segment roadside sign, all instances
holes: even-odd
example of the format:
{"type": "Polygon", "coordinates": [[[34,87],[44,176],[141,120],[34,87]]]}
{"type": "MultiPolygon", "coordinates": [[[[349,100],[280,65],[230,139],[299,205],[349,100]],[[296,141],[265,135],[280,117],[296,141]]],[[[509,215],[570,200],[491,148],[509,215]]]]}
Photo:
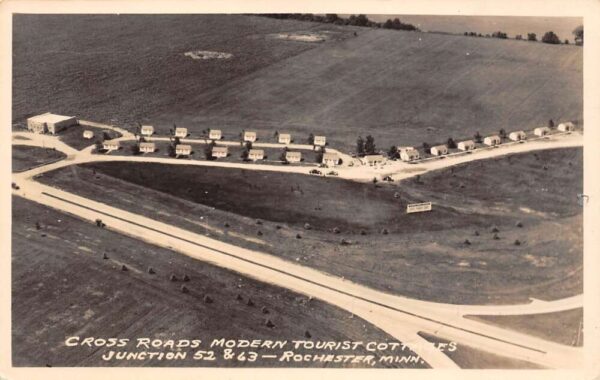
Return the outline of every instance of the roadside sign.
{"type": "Polygon", "coordinates": [[[408,203],[406,212],[409,213],[424,212],[433,210],[432,209],[432,202],[425,202],[423,203],[409,204],[408,203]]]}

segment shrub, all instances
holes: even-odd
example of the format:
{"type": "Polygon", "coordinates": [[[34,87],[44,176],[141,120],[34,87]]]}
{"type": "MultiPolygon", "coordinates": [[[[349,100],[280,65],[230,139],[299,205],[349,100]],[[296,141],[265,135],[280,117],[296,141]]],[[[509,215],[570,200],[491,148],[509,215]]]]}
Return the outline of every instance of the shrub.
{"type": "Polygon", "coordinates": [[[471,243],[469,239],[465,239],[464,244],[467,245],[471,245],[471,243]]]}
{"type": "Polygon", "coordinates": [[[155,272],[153,268],[151,267],[150,266],[147,270],[148,273],[151,274],[155,274],[155,272]]]}
{"type": "Polygon", "coordinates": [[[367,235],[367,232],[365,230],[361,230],[360,233],[360,235],[367,235]]]}
{"type": "Polygon", "coordinates": [[[182,285],[181,288],[181,292],[186,294],[189,293],[189,289],[184,285],[182,285]]]}
{"type": "Polygon", "coordinates": [[[253,301],[249,298],[247,302],[246,303],[247,306],[253,306],[255,305],[253,301]]]}
{"type": "Polygon", "coordinates": [[[552,31],[547,31],[542,38],[542,42],[544,43],[553,44],[560,44],[560,40],[558,36],[552,31]]]}
{"type": "Polygon", "coordinates": [[[171,274],[169,278],[169,280],[173,282],[177,281],[177,277],[173,274],[171,274]]]}
{"type": "Polygon", "coordinates": [[[184,283],[185,282],[189,282],[190,280],[190,278],[186,273],[183,278],[184,283]]]}
{"type": "Polygon", "coordinates": [[[236,300],[240,301],[244,299],[243,298],[239,293],[236,295],[236,300]]]}
{"type": "Polygon", "coordinates": [[[476,230],[474,233],[475,236],[479,236],[480,235],[479,231],[476,230]]]}
{"type": "Polygon", "coordinates": [[[274,324],[270,319],[266,319],[265,323],[265,327],[266,326],[270,328],[273,328],[275,325],[274,324]]]}
{"type": "Polygon", "coordinates": [[[312,336],[311,334],[307,329],[304,334],[304,336],[307,338],[311,338],[312,336]]]}
{"type": "Polygon", "coordinates": [[[339,228],[338,227],[334,227],[332,230],[333,233],[338,234],[341,232],[339,228]]]}
{"type": "Polygon", "coordinates": [[[296,236],[297,239],[301,239],[302,237],[300,233],[299,232],[296,236]]]}
{"type": "Polygon", "coordinates": [[[121,268],[122,271],[128,271],[128,268],[123,264],[121,268]]]}
{"type": "Polygon", "coordinates": [[[213,303],[213,299],[208,295],[206,295],[203,297],[203,301],[208,304],[213,303]]]}
{"type": "Polygon", "coordinates": [[[494,226],[493,228],[492,226],[491,232],[496,233],[500,232],[498,228],[499,227],[494,226]]]}
{"type": "Polygon", "coordinates": [[[105,261],[106,260],[108,259],[108,255],[105,253],[104,252],[102,257],[105,261]]]}
{"type": "Polygon", "coordinates": [[[518,246],[522,244],[521,243],[520,240],[516,239],[514,242],[514,245],[518,246]]]}
{"type": "Polygon", "coordinates": [[[269,310],[264,306],[261,308],[261,312],[264,314],[269,314],[269,310]]]}
{"type": "Polygon", "coordinates": [[[527,40],[530,41],[537,41],[537,37],[536,33],[528,33],[527,36],[527,40]]]}
{"type": "Polygon", "coordinates": [[[263,236],[263,234],[261,230],[258,230],[257,233],[258,236],[263,236]]]}
{"type": "Polygon", "coordinates": [[[384,235],[386,235],[390,232],[386,229],[382,229],[381,233],[384,235]]]}
{"type": "Polygon", "coordinates": [[[230,226],[231,225],[227,222],[225,222],[224,225],[224,227],[229,228],[230,226]]]}
{"type": "Polygon", "coordinates": [[[499,234],[494,234],[493,237],[494,240],[499,240],[500,239],[498,235],[499,234]]]}
{"type": "Polygon", "coordinates": [[[523,227],[523,223],[520,221],[519,220],[516,224],[516,227],[522,228],[523,227]]]}

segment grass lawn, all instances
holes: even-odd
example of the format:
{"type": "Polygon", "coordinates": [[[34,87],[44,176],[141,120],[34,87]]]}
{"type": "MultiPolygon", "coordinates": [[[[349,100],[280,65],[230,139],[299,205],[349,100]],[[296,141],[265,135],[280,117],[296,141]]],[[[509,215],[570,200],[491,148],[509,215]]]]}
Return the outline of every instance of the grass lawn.
{"type": "Polygon", "coordinates": [[[165,133],[175,124],[188,128],[192,136],[207,128],[221,129],[226,136],[236,136],[243,129],[255,129],[261,141],[266,141],[278,130],[292,133],[296,141],[303,141],[310,133],[327,135],[331,147],[353,152],[358,135],[372,134],[378,148],[387,150],[390,145],[418,145],[468,137],[478,131],[485,135],[503,128],[507,130],[530,129],[550,120],[582,120],[583,49],[570,45],[552,45],[511,40],[351,27],[238,15],[17,15],[14,19],[13,123],[22,123],[26,117],[45,110],[133,128],[138,122],[154,124],[158,132],[165,133]],[[277,32],[318,31],[334,37],[322,43],[308,43],[272,38],[277,32]],[[208,50],[233,54],[231,59],[193,60],[183,54],[192,50],[208,50]]]}
{"type": "Polygon", "coordinates": [[[424,175],[418,184],[412,179],[403,182],[377,185],[351,182],[333,178],[318,178],[301,175],[203,167],[188,167],[153,164],[113,163],[88,164],[47,173],[40,181],[75,193],[238,245],[266,252],[383,290],[415,298],[455,303],[505,303],[526,302],[529,297],[552,299],[579,294],[582,290],[582,212],[576,201],[576,193],[581,192],[581,149],[560,149],[483,161],[424,175]],[[405,215],[406,202],[434,200],[434,212],[405,215]],[[477,186],[461,188],[457,183],[462,180],[477,181],[477,186]]]}
{"type": "Polygon", "coordinates": [[[18,172],[25,171],[34,167],[60,160],[67,156],[63,153],[55,150],[32,146],[18,145],[12,145],[12,172],[18,172]]]}
{"type": "MultiPolygon", "coordinates": [[[[463,345],[459,342],[456,342],[456,350],[452,351],[449,350],[445,351],[448,357],[463,369],[539,369],[544,368],[532,363],[516,359],[506,357],[483,351],[469,346],[463,345]]],[[[418,334],[433,344],[449,344],[451,341],[426,333],[421,332],[418,334]]]]}
{"type": "Polygon", "coordinates": [[[481,316],[473,315],[467,317],[469,318],[526,333],[567,345],[576,346],[583,346],[583,332],[581,331],[583,319],[583,308],[576,309],[559,312],[530,315],[502,316],[481,316]]]}
{"type": "Polygon", "coordinates": [[[109,365],[168,366],[282,366],[279,362],[261,360],[254,364],[219,360],[212,362],[193,361],[137,361],[103,362],[100,358],[107,349],[65,347],[64,342],[68,336],[169,339],[199,339],[208,343],[215,339],[226,338],[283,340],[306,339],[305,332],[309,331],[313,340],[338,341],[348,340],[365,341],[385,341],[394,339],[360,319],[318,300],[312,300],[284,289],[239,276],[233,272],[130,238],[18,197],[13,197],[12,244],[12,349],[14,366],[105,366],[109,365]],[[267,317],[275,324],[272,328],[265,326],[267,317]],[[190,290],[186,295],[180,290],[183,284],[190,290]],[[177,281],[170,281],[171,274],[177,275],[177,281]],[[183,275],[189,275],[190,281],[183,282],[183,275]],[[212,303],[206,303],[205,296],[211,297],[212,303]],[[125,272],[121,270],[122,264],[129,269],[125,272]],[[155,274],[147,273],[150,266],[155,274]],[[254,305],[246,305],[250,298],[254,305]],[[238,294],[244,299],[236,300],[238,294]]]}
{"type": "Polygon", "coordinates": [[[102,140],[104,132],[112,139],[120,137],[121,134],[112,130],[111,130],[88,126],[77,125],[68,128],[58,133],[58,138],[69,146],[79,150],[94,144],[98,140],[102,140]],[[83,132],[86,130],[90,130],[94,132],[94,137],[91,139],[87,139],[83,138],[83,132]]]}

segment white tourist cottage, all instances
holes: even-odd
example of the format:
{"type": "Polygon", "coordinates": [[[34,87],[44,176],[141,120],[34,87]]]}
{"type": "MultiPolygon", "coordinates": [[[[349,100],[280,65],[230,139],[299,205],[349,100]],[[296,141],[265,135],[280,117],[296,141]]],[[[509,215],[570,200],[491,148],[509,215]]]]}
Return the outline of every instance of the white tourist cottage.
{"type": "Polygon", "coordinates": [[[248,153],[248,159],[249,159],[253,161],[262,160],[264,157],[264,150],[262,149],[250,149],[248,153]]]}
{"type": "Polygon", "coordinates": [[[314,143],[312,143],[316,146],[318,146],[322,147],[326,146],[326,136],[314,136],[314,143]]]}
{"type": "Polygon", "coordinates": [[[141,135],[148,137],[153,135],[154,133],[154,127],[149,125],[143,125],[140,131],[141,135]]]}
{"type": "Polygon", "coordinates": [[[184,138],[188,136],[188,129],[183,127],[176,127],[175,130],[175,136],[180,138],[184,138]]]}
{"type": "Polygon", "coordinates": [[[109,152],[114,150],[118,150],[120,147],[120,145],[118,141],[117,141],[108,140],[103,142],[103,149],[109,152]]]}
{"type": "Polygon", "coordinates": [[[383,155],[367,155],[363,157],[363,163],[370,166],[375,166],[382,165],[385,161],[385,159],[383,155]]]}
{"type": "Polygon", "coordinates": [[[574,123],[570,122],[566,122],[564,123],[560,123],[557,128],[558,131],[565,132],[570,132],[574,130],[575,128],[575,127],[574,123]]]}
{"type": "Polygon", "coordinates": [[[212,148],[211,156],[214,158],[223,158],[227,157],[228,153],[228,147],[224,146],[216,146],[212,148]]]}
{"type": "Polygon", "coordinates": [[[551,131],[549,127],[539,127],[534,129],[534,134],[537,136],[541,137],[545,136],[551,132],[549,131],[551,131]]]}
{"type": "Polygon", "coordinates": [[[521,141],[526,139],[527,138],[527,134],[523,131],[514,131],[509,134],[509,139],[513,141],[521,141]]]}
{"type": "Polygon", "coordinates": [[[278,142],[281,144],[290,144],[291,142],[291,135],[286,133],[284,133],[278,135],[278,142]]]}
{"type": "Polygon", "coordinates": [[[47,133],[55,134],[71,126],[78,125],[78,122],[76,118],[71,116],[66,116],[49,113],[45,113],[40,115],[34,116],[27,119],[27,127],[29,131],[36,133],[47,133]]]}
{"type": "Polygon", "coordinates": [[[488,146],[496,146],[500,144],[501,144],[501,138],[497,135],[493,135],[484,138],[483,143],[488,146]]]}
{"type": "Polygon", "coordinates": [[[86,139],[92,139],[94,136],[94,132],[91,130],[85,130],[83,133],[83,138],[86,139]]]}
{"type": "Polygon", "coordinates": [[[435,156],[439,156],[448,154],[448,147],[445,145],[438,145],[430,148],[430,153],[435,156]]]}
{"type": "Polygon", "coordinates": [[[139,144],[139,148],[140,152],[145,153],[151,153],[155,151],[155,144],[152,142],[142,142],[139,144]]]}
{"type": "Polygon", "coordinates": [[[209,139],[214,140],[220,140],[222,137],[222,131],[217,129],[210,129],[209,134],[209,139]]]}
{"type": "Polygon", "coordinates": [[[291,151],[287,151],[285,157],[287,162],[292,163],[297,163],[301,161],[301,152],[291,151]]]}
{"type": "Polygon", "coordinates": [[[257,138],[256,132],[252,131],[245,131],[243,137],[244,142],[255,142],[257,138]]]}
{"type": "Polygon", "coordinates": [[[192,149],[191,145],[183,144],[177,144],[175,148],[175,152],[177,156],[189,156],[191,153],[192,149]]]}
{"type": "Polygon", "coordinates": [[[408,161],[406,162],[417,160],[420,158],[420,154],[418,150],[412,147],[403,147],[405,148],[400,148],[400,159],[403,161],[408,161]]]}
{"type": "Polygon", "coordinates": [[[474,150],[475,148],[475,144],[473,140],[464,140],[466,141],[462,141],[457,144],[457,148],[462,151],[467,151],[474,150]]]}
{"type": "Polygon", "coordinates": [[[327,153],[327,152],[323,154],[322,163],[325,165],[330,166],[334,166],[339,164],[339,157],[337,153],[327,153]]]}

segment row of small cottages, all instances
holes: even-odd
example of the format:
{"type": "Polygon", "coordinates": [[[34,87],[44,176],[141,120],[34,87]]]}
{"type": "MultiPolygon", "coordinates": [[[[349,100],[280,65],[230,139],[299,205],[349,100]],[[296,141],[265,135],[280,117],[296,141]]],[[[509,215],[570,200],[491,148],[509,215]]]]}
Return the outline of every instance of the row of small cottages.
{"type": "MultiPolygon", "coordinates": [[[[420,153],[416,148],[410,147],[399,147],[401,161],[409,161],[418,160],[420,157],[420,153]]],[[[444,144],[430,147],[430,154],[434,156],[439,156],[448,154],[448,146],[444,144]]],[[[465,140],[457,143],[457,149],[461,151],[470,151],[475,149],[475,142],[472,140],[465,140]]],[[[487,146],[496,146],[502,143],[501,137],[497,135],[491,135],[493,136],[488,136],[483,139],[483,144],[487,146]]],[[[510,133],[507,137],[512,141],[521,141],[527,139],[527,134],[523,131],[516,131],[510,133]]],[[[571,122],[566,122],[558,125],[557,129],[562,132],[570,132],[575,129],[575,125],[571,122]]],[[[548,135],[551,131],[549,127],[539,127],[534,129],[534,135],[541,137],[548,135]]]]}
{"type": "MultiPolygon", "coordinates": [[[[257,133],[254,131],[244,131],[243,138],[243,142],[255,142],[257,139],[257,133]]],[[[155,132],[153,126],[145,125],[140,127],[140,132],[142,136],[151,137],[155,132]]],[[[278,136],[278,143],[283,144],[290,144],[292,140],[291,134],[285,133],[280,133],[278,136]]],[[[208,138],[212,140],[220,140],[223,136],[221,130],[215,129],[210,129],[208,138]]],[[[188,136],[188,128],[176,127],[174,133],[175,137],[184,138],[188,136]]],[[[326,136],[314,136],[314,146],[326,146],[326,136]]]]}

